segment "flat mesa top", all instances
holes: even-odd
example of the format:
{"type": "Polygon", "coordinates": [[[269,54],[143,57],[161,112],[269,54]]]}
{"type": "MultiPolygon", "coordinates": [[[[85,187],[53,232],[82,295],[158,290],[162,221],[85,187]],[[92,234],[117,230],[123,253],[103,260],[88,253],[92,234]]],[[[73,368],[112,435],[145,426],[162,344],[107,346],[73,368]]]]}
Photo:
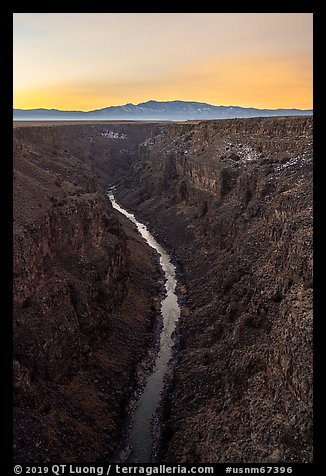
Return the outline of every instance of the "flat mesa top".
{"type": "Polygon", "coordinates": [[[153,119],[149,120],[74,120],[13,120],[13,128],[32,127],[46,127],[61,126],[84,125],[93,125],[100,124],[98,125],[113,124],[117,125],[134,124],[191,124],[219,122],[248,121],[253,121],[262,120],[266,121],[285,120],[285,121],[292,120],[300,120],[314,117],[311,115],[296,115],[292,116],[262,116],[242,118],[205,119],[174,120],[153,119]]]}

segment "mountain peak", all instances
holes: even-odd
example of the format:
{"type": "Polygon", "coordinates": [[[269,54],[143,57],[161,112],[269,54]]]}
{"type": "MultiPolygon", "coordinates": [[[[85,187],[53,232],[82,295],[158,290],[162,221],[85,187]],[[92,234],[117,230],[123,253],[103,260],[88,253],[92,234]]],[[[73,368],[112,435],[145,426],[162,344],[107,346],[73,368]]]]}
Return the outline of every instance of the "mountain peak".
{"type": "Polygon", "coordinates": [[[157,104],[161,102],[154,100],[148,100],[148,101],[141,103],[138,104],[139,107],[139,105],[150,104],[157,104]]]}
{"type": "Polygon", "coordinates": [[[194,101],[184,101],[180,100],[162,101],[150,100],[136,105],[130,102],[124,105],[118,106],[111,106],[86,112],[78,111],[68,111],[44,109],[24,110],[18,109],[14,109],[14,120],[57,120],[62,119],[79,120],[83,119],[88,120],[95,120],[100,118],[102,120],[119,120],[121,119],[128,120],[190,120],[224,119],[254,117],[279,116],[302,115],[311,115],[313,110],[287,109],[264,109],[246,108],[238,106],[217,106],[206,103],[194,101]]]}

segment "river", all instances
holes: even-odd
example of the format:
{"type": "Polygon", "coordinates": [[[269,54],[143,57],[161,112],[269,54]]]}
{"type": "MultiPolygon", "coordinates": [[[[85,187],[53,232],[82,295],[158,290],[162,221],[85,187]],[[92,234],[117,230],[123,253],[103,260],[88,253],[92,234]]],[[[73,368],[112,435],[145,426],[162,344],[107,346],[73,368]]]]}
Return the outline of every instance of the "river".
{"type": "Polygon", "coordinates": [[[140,234],[150,246],[156,250],[160,258],[160,264],[162,268],[166,279],[165,284],[166,293],[161,302],[161,310],[163,325],[160,335],[159,350],[152,370],[148,377],[144,388],[132,417],[128,438],[129,446],[129,450],[128,463],[150,463],[151,459],[154,440],[153,433],[153,420],[161,400],[164,383],[164,378],[168,371],[168,364],[172,356],[172,351],[174,343],[172,336],[178,320],[180,316],[180,309],[175,291],[177,283],[175,266],[171,262],[170,256],[168,254],[155,239],[144,224],[138,221],[133,214],[127,211],[116,202],[112,188],[108,192],[108,196],[111,201],[113,208],[120,212],[135,224],[140,234]]]}

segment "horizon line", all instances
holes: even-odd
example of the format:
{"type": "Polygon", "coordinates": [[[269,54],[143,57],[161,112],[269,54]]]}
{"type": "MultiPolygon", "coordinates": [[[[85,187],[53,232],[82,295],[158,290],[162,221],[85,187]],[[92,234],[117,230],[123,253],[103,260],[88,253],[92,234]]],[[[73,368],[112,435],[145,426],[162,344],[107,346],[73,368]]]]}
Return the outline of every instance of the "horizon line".
{"type": "Polygon", "coordinates": [[[279,110],[291,110],[308,111],[312,111],[313,108],[304,109],[296,107],[279,107],[275,108],[261,107],[261,108],[250,106],[242,106],[230,104],[231,105],[215,104],[193,100],[188,100],[174,99],[162,101],[158,101],[153,99],[149,99],[149,100],[141,102],[137,104],[130,102],[125,103],[121,104],[105,106],[99,108],[87,110],[78,109],[70,110],[42,107],[29,108],[25,109],[26,108],[13,107],[13,110],[30,111],[38,110],[57,111],[64,112],[87,113],[93,112],[112,107],[120,107],[129,105],[136,106],[150,102],[161,103],[178,102],[191,103],[206,104],[210,106],[219,107],[232,107],[245,109],[266,110],[276,111],[279,110]]]}

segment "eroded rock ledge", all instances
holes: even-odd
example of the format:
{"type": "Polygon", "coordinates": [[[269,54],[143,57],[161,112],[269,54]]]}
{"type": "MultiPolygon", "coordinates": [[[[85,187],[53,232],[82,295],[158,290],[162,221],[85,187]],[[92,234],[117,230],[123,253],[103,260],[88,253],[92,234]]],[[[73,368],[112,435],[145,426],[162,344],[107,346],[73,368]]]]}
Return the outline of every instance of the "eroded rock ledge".
{"type": "Polygon", "coordinates": [[[155,258],[128,225],[120,225],[103,195],[103,187],[115,181],[119,200],[124,206],[135,211],[170,252],[178,264],[183,307],[179,329],[180,341],[179,357],[165,412],[164,439],[160,459],[170,463],[195,462],[310,462],[312,458],[312,117],[205,121],[186,123],[100,123],[16,128],[14,136],[15,168],[14,177],[15,203],[14,255],[15,261],[15,452],[21,461],[108,461],[118,441],[124,417],[125,403],[133,390],[135,369],[151,340],[153,315],[159,290],[155,258]]]}
{"type": "Polygon", "coordinates": [[[182,276],[183,307],[179,330],[181,342],[178,362],[170,396],[166,405],[165,449],[161,457],[167,462],[307,462],[312,460],[312,118],[267,118],[241,120],[205,121],[194,124],[167,125],[155,143],[144,146],[140,158],[120,187],[118,195],[120,201],[150,223],[154,232],[178,261],[182,276]]]}
{"type": "MultiPolygon", "coordinates": [[[[119,222],[110,204],[99,187],[88,145],[90,136],[98,140],[102,153],[94,154],[100,162],[106,139],[101,133],[102,129],[94,131],[80,127],[56,127],[51,128],[43,127],[14,128],[14,399],[14,452],[16,461],[39,463],[108,461],[119,442],[128,400],[134,389],[136,369],[152,342],[153,322],[156,315],[161,290],[159,269],[156,257],[131,226],[119,222]]],[[[109,146],[103,154],[110,154],[109,146]]]]}

